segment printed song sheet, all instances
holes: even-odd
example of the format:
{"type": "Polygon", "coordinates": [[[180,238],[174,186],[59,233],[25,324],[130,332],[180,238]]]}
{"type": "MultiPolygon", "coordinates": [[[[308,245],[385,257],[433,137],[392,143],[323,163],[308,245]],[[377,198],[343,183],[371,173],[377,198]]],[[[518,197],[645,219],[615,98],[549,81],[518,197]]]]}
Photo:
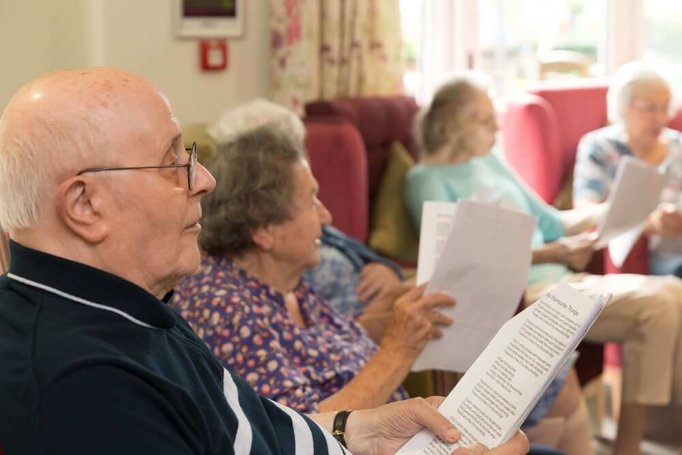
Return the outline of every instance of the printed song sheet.
{"type": "Polygon", "coordinates": [[[650,213],[657,207],[666,178],[656,168],[637,159],[626,157],[620,163],[608,201],[609,208],[598,229],[598,240],[594,249],[604,248],[608,243],[611,258],[615,265],[619,267],[623,263],[637,239],[650,213]]]}
{"type": "MultiPolygon", "coordinates": [[[[478,442],[492,448],[504,443],[516,432],[545,389],[585,335],[608,301],[610,296],[598,296],[593,300],[566,284],[561,284],[532,305],[506,322],[441,405],[438,410],[451,420],[462,434],[460,441],[454,445],[445,444],[427,430],[423,430],[410,439],[397,454],[446,455],[460,445],[465,446],[478,442]]],[[[449,350],[457,350],[460,346],[452,345],[449,350]]]]}
{"type": "Polygon", "coordinates": [[[455,322],[444,331],[443,337],[431,341],[413,364],[413,371],[432,369],[462,372],[466,371],[505,321],[513,315],[523,294],[531,261],[531,238],[536,225],[536,218],[524,214],[477,202],[463,200],[456,203],[426,202],[423,208],[417,283],[429,282],[426,293],[441,292],[449,295],[456,299],[456,306],[447,312],[455,322]],[[451,346],[459,346],[455,351],[451,346]]]}

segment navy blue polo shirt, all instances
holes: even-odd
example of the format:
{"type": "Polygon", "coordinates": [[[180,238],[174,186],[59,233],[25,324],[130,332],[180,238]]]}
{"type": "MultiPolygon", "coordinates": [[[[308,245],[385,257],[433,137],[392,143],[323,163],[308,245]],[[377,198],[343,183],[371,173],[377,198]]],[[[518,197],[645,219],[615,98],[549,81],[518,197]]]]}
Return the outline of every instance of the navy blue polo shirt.
{"type": "Polygon", "coordinates": [[[12,242],[10,272],[0,278],[0,445],[7,454],[167,454],[292,453],[343,453],[335,439],[309,419],[256,394],[246,383],[226,372],[182,318],[166,305],[169,295],[161,301],[141,288],[112,274],[78,263],[31,249],[12,242]]]}

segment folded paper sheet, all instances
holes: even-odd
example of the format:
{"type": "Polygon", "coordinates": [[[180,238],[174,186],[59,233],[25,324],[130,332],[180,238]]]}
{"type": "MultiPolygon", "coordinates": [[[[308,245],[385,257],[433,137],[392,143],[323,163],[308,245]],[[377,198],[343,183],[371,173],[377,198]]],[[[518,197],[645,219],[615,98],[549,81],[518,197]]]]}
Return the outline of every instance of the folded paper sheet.
{"type": "Polygon", "coordinates": [[[456,300],[456,306],[447,312],[455,322],[444,331],[444,336],[429,343],[413,365],[413,371],[432,369],[462,372],[466,371],[498,330],[514,313],[523,294],[531,261],[531,237],[536,225],[536,218],[524,214],[477,202],[462,200],[456,203],[440,202],[424,202],[417,277],[418,284],[429,280],[426,293],[440,292],[450,295],[456,300]]]}
{"type": "MultiPolygon", "coordinates": [[[[479,442],[491,448],[498,446],[513,436],[553,378],[577,346],[610,299],[610,295],[589,298],[566,284],[561,284],[503,325],[499,331],[441,405],[438,410],[453,422],[462,434],[459,444],[449,445],[444,443],[427,430],[423,430],[410,439],[398,453],[406,455],[447,455],[459,445],[466,446],[479,442]]],[[[460,346],[452,345],[449,351],[458,350],[460,346]]]]}
{"type": "Polygon", "coordinates": [[[654,167],[637,159],[626,157],[621,162],[615,177],[614,186],[607,201],[609,208],[598,229],[598,240],[594,249],[603,248],[608,244],[612,262],[619,267],[623,264],[634,244],[639,237],[650,213],[657,207],[665,181],[665,176],[654,167]]]}

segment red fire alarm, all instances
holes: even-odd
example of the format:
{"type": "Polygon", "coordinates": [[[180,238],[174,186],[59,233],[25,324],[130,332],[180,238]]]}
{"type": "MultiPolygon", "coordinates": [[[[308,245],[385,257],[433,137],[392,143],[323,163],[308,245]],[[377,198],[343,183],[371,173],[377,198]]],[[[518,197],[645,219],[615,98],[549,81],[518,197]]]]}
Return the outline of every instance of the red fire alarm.
{"type": "Polygon", "coordinates": [[[228,53],[227,40],[213,40],[201,40],[199,44],[200,48],[200,64],[202,70],[209,71],[223,70],[227,68],[228,53]]]}

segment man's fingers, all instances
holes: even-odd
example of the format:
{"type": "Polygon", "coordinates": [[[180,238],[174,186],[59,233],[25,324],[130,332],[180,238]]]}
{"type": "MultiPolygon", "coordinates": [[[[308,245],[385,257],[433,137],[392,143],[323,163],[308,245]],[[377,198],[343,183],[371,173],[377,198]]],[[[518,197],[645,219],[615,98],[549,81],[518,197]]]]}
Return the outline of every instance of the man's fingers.
{"type": "Polygon", "coordinates": [[[422,403],[412,408],[417,422],[434,433],[438,437],[442,440],[448,443],[454,443],[459,439],[460,434],[449,420],[435,409],[434,405],[438,400],[442,401],[443,397],[432,397],[425,399],[416,399],[422,403]]]}
{"type": "Polygon", "coordinates": [[[529,442],[524,432],[518,431],[516,435],[506,443],[494,449],[490,450],[485,446],[479,443],[474,444],[470,447],[462,448],[453,451],[452,455],[522,455],[527,453],[529,449],[529,442]]]}
{"type": "Polygon", "coordinates": [[[463,448],[458,449],[453,452],[453,455],[484,455],[489,449],[484,445],[479,443],[475,443],[469,447],[463,448]]]}
{"type": "Polygon", "coordinates": [[[522,431],[518,431],[516,435],[505,444],[494,449],[489,452],[489,455],[515,455],[526,454],[529,450],[529,442],[527,437],[522,431]]]}

